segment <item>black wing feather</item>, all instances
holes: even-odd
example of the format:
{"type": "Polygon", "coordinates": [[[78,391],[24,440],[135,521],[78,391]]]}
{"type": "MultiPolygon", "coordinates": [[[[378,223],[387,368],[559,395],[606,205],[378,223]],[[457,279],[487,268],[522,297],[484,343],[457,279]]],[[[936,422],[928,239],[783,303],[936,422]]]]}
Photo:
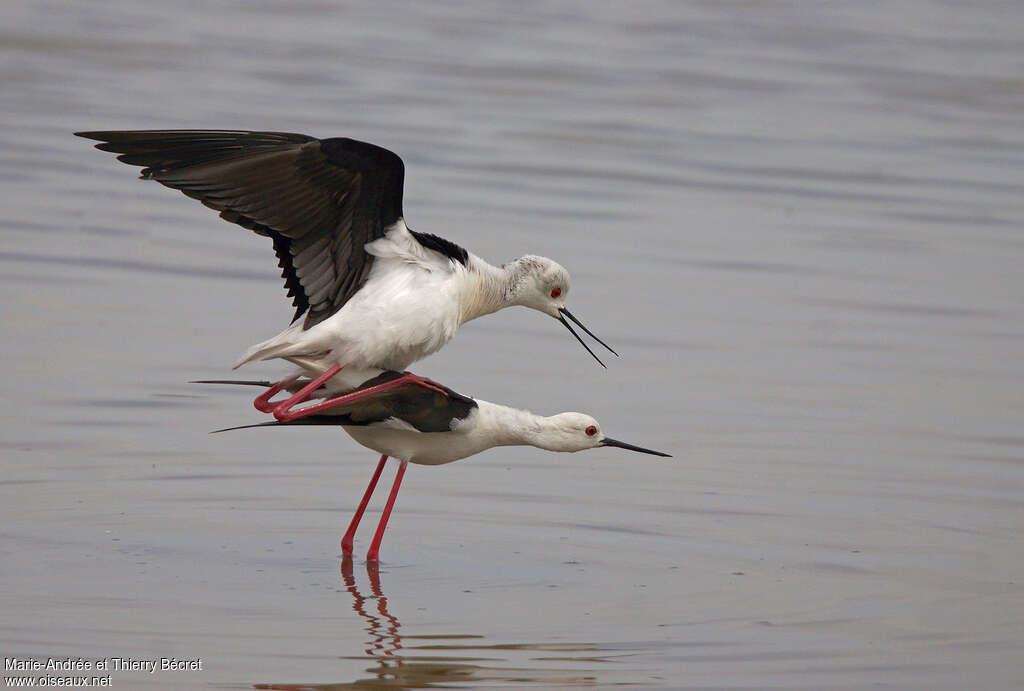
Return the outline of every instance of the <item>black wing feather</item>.
{"type": "Polygon", "coordinates": [[[438,252],[452,260],[460,263],[465,266],[468,260],[468,252],[460,246],[448,240],[432,234],[422,233],[410,230],[410,232],[420,245],[424,247],[438,252]]]}
{"type": "Polygon", "coordinates": [[[383,236],[384,230],[402,217],[404,165],[396,154],[371,144],[345,138],[319,140],[303,134],[222,130],[151,130],[137,131],[81,132],[77,135],[100,141],[98,149],[119,153],[118,160],[143,167],[141,175],[178,190],[219,212],[222,218],[271,238],[288,293],[296,309],[293,321],[306,314],[305,329],[333,315],[362,286],[374,259],[362,249],[366,243],[383,236]]]}
{"type": "MultiPolygon", "coordinates": [[[[394,418],[405,422],[422,433],[450,431],[454,422],[465,419],[478,404],[472,399],[439,384],[447,395],[442,394],[414,383],[408,383],[401,386],[360,399],[350,404],[343,404],[331,409],[329,414],[310,415],[294,422],[303,424],[364,426],[394,418]]],[[[382,384],[402,376],[401,372],[388,371],[361,384],[355,391],[382,384]]]]}

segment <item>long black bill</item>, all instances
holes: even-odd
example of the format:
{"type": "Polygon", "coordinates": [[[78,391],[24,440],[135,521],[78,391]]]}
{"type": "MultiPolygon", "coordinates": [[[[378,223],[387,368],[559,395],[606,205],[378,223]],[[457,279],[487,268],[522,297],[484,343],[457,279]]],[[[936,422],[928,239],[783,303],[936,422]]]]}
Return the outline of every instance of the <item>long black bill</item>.
{"type": "MultiPolygon", "coordinates": [[[[581,344],[595,359],[602,367],[607,368],[607,367],[600,359],[573,329],[565,319],[563,316],[559,316],[559,320],[581,344]]],[[[559,310],[563,312],[565,310],[559,310]]]]}
{"type": "Polygon", "coordinates": [[[593,338],[610,352],[619,358],[619,354],[615,351],[591,331],[578,319],[570,312],[565,308],[560,308],[559,312],[567,317],[583,330],[587,334],[593,338]]]}
{"type": "Polygon", "coordinates": [[[600,443],[600,446],[610,446],[663,457],[672,457],[670,454],[648,449],[627,443],[605,437],[600,443]]]}

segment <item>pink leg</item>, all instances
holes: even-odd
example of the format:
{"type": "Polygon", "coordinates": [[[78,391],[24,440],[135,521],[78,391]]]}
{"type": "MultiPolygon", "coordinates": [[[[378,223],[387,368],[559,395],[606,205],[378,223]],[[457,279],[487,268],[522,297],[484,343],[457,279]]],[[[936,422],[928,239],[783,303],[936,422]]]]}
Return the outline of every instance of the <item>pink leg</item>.
{"type": "Polygon", "coordinates": [[[270,403],[271,398],[298,378],[298,374],[293,376],[283,379],[275,384],[254,400],[254,407],[261,412],[267,413],[271,413],[277,404],[270,403]]]}
{"type": "Polygon", "coordinates": [[[359,523],[375,488],[388,457],[387,455],[382,455],[375,471],[360,503],[341,542],[341,547],[344,555],[351,555],[353,551],[354,536],[359,523]]]}
{"type": "Polygon", "coordinates": [[[379,547],[384,533],[403,477],[408,463],[407,461],[402,460],[396,475],[393,486],[376,532],[367,555],[367,560],[373,562],[379,561],[379,547]]]}
{"type": "Polygon", "coordinates": [[[333,367],[289,399],[277,405],[274,411],[274,415],[280,422],[288,422],[327,410],[345,403],[349,403],[385,391],[412,383],[448,396],[447,392],[439,384],[421,376],[406,372],[402,376],[390,381],[295,410],[291,410],[292,406],[307,400],[313,392],[325,379],[337,372],[333,367]]]}
{"type": "Polygon", "coordinates": [[[290,408],[303,402],[309,399],[316,390],[328,379],[332,377],[342,369],[342,365],[333,365],[320,375],[312,380],[301,389],[289,398],[275,405],[273,409],[273,413],[278,420],[283,420],[282,415],[287,415],[290,408]]]}

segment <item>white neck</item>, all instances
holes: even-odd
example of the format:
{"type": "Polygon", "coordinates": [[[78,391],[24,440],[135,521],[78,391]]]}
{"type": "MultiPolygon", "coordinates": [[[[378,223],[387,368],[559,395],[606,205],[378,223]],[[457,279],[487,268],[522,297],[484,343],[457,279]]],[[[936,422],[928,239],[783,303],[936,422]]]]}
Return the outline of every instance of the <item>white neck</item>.
{"type": "Polygon", "coordinates": [[[461,288],[461,301],[460,325],[477,318],[515,304],[516,290],[520,277],[517,262],[512,262],[500,267],[495,267],[476,255],[470,254],[465,275],[461,288]]]}
{"type": "Polygon", "coordinates": [[[491,403],[477,399],[479,414],[478,432],[488,438],[490,446],[528,445],[551,451],[565,451],[564,444],[559,443],[562,438],[552,428],[548,418],[534,414],[528,411],[491,403]]]}

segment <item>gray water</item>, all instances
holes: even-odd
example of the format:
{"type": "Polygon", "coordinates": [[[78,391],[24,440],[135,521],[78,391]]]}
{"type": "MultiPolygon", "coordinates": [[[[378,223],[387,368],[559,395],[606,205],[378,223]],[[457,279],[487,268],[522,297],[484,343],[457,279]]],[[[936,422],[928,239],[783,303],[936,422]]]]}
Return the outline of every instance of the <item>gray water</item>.
{"type": "MultiPolygon", "coordinates": [[[[303,2],[151,3],[19,1],[0,7],[0,269],[4,406],[0,413],[0,653],[9,658],[202,658],[202,671],[112,672],[114,688],[597,687],[1011,688],[1024,684],[1024,549],[1024,271],[1024,6],[1016,2],[359,3],[303,2]],[[602,371],[553,319],[515,309],[468,324],[449,347],[414,368],[464,393],[546,414],[575,409],[596,415],[609,435],[673,453],[669,460],[606,449],[571,455],[505,447],[445,467],[410,467],[383,548],[379,573],[362,560],[386,490],[380,488],[358,536],[356,563],[341,564],[338,542],[376,460],[336,429],[251,430],[210,437],[209,429],[260,421],[249,392],[189,385],[191,379],[227,377],[238,353],[283,328],[291,314],[268,243],[70,136],[73,130],[172,127],[269,129],[365,139],[397,151],[407,163],[406,216],[413,228],[449,237],[497,264],[528,252],[554,257],[572,271],[571,309],[623,355],[602,371]]],[[[266,362],[238,374],[272,378],[285,368],[266,362]]]]}

